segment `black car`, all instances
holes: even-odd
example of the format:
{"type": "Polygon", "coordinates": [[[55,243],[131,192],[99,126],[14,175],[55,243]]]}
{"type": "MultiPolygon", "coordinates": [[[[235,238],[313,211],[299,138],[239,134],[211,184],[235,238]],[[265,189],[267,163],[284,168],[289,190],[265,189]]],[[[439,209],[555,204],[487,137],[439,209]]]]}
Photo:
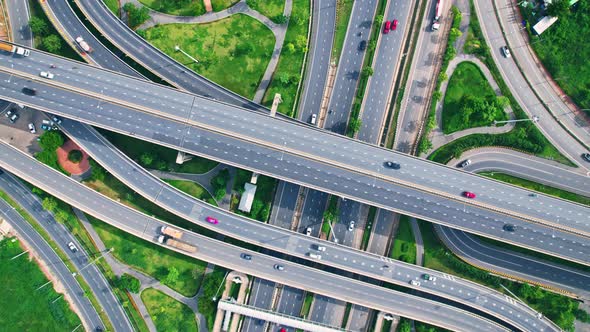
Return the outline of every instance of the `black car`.
{"type": "Polygon", "coordinates": [[[512,224],[505,224],[503,227],[504,230],[510,232],[514,232],[515,230],[515,226],[512,224]]]}
{"type": "Polygon", "coordinates": [[[401,165],[398,163],[397,163],[390,161],[386,161],[385,164],[385,166],[392,169],[396,169],[396,170],[401,168],[401,165]]]}
{"type": "Polygon", "coordinates": [[[248,254],[243,253],[239,256],[243,259],[247,260],[251,260],[252,258],[252,256],[248,254]]]}
{"type": "Polygon", "coordinates": [[[590,162],[590,153],[584,153],[583,155],[582,153],[582,158],[589,162],[590,162]]]}
{"type": "Polygon", "coordinates": [[[360,50],[358,51],[365,51],[365,50],[367,46],[367,42],[366,40],[362,40],[359,45],[358,49],[360,50]]]}
{"type": "Polygon", "coordinates": [[[22,90],[22,91],[24,94],[33,96],[37,94],[37,90],[33,88],[24,87],[22,90]]]}

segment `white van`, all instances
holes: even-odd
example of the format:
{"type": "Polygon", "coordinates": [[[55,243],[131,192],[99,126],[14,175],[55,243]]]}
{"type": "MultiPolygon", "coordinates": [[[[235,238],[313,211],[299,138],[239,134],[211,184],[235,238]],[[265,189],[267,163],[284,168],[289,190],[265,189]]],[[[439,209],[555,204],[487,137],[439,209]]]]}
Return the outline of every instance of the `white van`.
{"type": "Polygon", "coordinates": [[[312,114],[311,118],[311,122],[309,122],[313,125],[317,124],[316,123],[317,118],[317,114],[312,114]]]}

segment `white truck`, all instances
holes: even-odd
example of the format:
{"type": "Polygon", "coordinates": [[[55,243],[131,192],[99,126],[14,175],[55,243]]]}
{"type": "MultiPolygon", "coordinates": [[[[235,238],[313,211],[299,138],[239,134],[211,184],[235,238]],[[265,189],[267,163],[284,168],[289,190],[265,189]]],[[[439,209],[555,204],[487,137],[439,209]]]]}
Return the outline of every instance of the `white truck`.
{"type": "Polygon", "coordinates": [[[80,36],[75,39],[78,44],[83,51],[87,53],[91,53],[92,51],[92,49],[84,39],[80,36]]]}
{"type": "Polygon", "coordinates": [[[162,226],[160,231],[162,235],[159,235],[157,239],[159,243],[174,247],[184,251],[192,253],[197,252],[197,247],[184,242],[179,241],[183,234],[183,232],[168,226],[162,226]]]}
{"type": "Polygon", "coordinates": [[[441,18],[444,5],[444,0],[437,0],[437,6],[436,4],[435,14],[432,22],[432,26],[431,27],[432,31],[438,30],[440,27],[440,20],[441,18]]]}
{"type": "Polygon", "coordinates": [[[30,54],[30,50],[22,47],[3,42],[0,41],[0,50],[11,52],[21,56],[29,56],[30,54]]]}

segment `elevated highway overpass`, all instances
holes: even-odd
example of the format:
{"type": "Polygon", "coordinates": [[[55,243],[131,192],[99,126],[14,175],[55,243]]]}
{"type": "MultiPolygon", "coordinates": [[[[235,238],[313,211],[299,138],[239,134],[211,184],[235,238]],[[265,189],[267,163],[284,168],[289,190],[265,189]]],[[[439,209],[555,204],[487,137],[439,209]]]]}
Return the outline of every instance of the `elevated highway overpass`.
{"type": "MultiPolygon", "coordinates": [[[[182,236],[182,241],[198,247],[197,253],[190,253],[167,246],[166,248],[231,269],[237,270],[251,275],[331,297],[386,312],[422,321],[445,328],[458,331],[505,331],[506,328],[479,316],[443,303],[433,301],[318,270],[225,243],[187,230],[182,236]],[[252,259],[247,262],[239,256],[243,253],[251,254],[252,259]],[[282,265],[285,269],[281,272],[274,268],[275,263],[282,265]]],[[[5,143],[0,143],[0,166],[6,170],[41,189],[99,219],[133,235],[154,243],[161,227],[166,223],[125,206],[108,198],[48,167],[43,165],[5,143]]],[[[524,331],[559,331],[550,320],[536,318],[531,310],[521,305],[522,310],[528,311],[525,318],[521,313],[513,317],[518,320],[514,325],[524,331]]],[[[472,294],[482,302],[489,301],[488,296],[479,296],[472,294]]],[[[512,311],[508,305],[503,305],[501,310],[512,311]]]]}
{"type": "MultiPolygon", "coordinates": [[[[587,207],[540,195],[532,201],[528,191],[462,172],[453,169],[328,133],[303,125],[281,120],[145,82],[139,82],[129,78],[81,64],[35,51],[27,58],[15,58],[5,54],[7,61],[4,70],[17,74],[4,74],[2,93],[8,99],[88,123],[191,153],[203,156],[366,203],[530,248],[586,264],[588,247],[584,242],[573,240],[569,249],[542,240],[502,231],[504,223],[512,223],[524,230],[542,224],[586,236],[590,214],[587,207]],[[172,102],[168,108],[146,111],[144,105],[122,106],[129,103],[118,98],[98,96],[105,91],[121,94],[122,98],[130,99],[149,104],[168,99],[172,102]],[[48,65],[49,61],[59,63],[55,81],[39,81],[33,72],[48,65]],[[131,95],[125,91],[133,81],[156,89],[148,96],[144,93],[131,95]],[[464,188],[477,192],[481,199],[470,201],[459,196],[464,188]],[[38,86],[40,94],[34,96],[24,95],[21,90],[24,85],[38,86]],[[402,168],[396,171],[382,167],[386,159],[401,163],[402,168]],[[61,76],[77,86],[89,85],[89,90],[75,91],[80,89],[58,81],[61,76]],[[35,56],[49,57],[37,60],[36,66],[23,64],[35,56]],[[105,85],[96,93],[97,86],[90,82],[105,80],[105,85]],[[270,138],[271,144],[257,138],[251,132],[270,138]],[[228,126],[235,127],[238,134],[225,130],[228,126]],[[15,64],[24,70],[16,72],[15,64]]],[[[544,229],[538,236],[549,234],[549,229],[544,229]]]]}

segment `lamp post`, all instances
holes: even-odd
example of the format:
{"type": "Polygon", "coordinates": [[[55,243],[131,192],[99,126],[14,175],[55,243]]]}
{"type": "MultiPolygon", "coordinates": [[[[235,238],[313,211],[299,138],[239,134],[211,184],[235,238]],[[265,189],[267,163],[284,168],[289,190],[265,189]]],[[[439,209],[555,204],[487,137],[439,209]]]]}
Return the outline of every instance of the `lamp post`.
{"type": "Polygon", "coordinates": [[[535,123],[539,121],[539,117],[535,115],[532,119],[518,119],[514,120],[498,121],[494,120],[494,125],[495,125],[503,123],[512,123],[519,122],[530,121],[535,122],[535,123]]]}
{"type": "Polygon", "coordinates": [[[178,51],[182,53],[196,63],[199,63],[199,61],[183,50],[177,45],[175,47],[175,51],[178,51]]]}

